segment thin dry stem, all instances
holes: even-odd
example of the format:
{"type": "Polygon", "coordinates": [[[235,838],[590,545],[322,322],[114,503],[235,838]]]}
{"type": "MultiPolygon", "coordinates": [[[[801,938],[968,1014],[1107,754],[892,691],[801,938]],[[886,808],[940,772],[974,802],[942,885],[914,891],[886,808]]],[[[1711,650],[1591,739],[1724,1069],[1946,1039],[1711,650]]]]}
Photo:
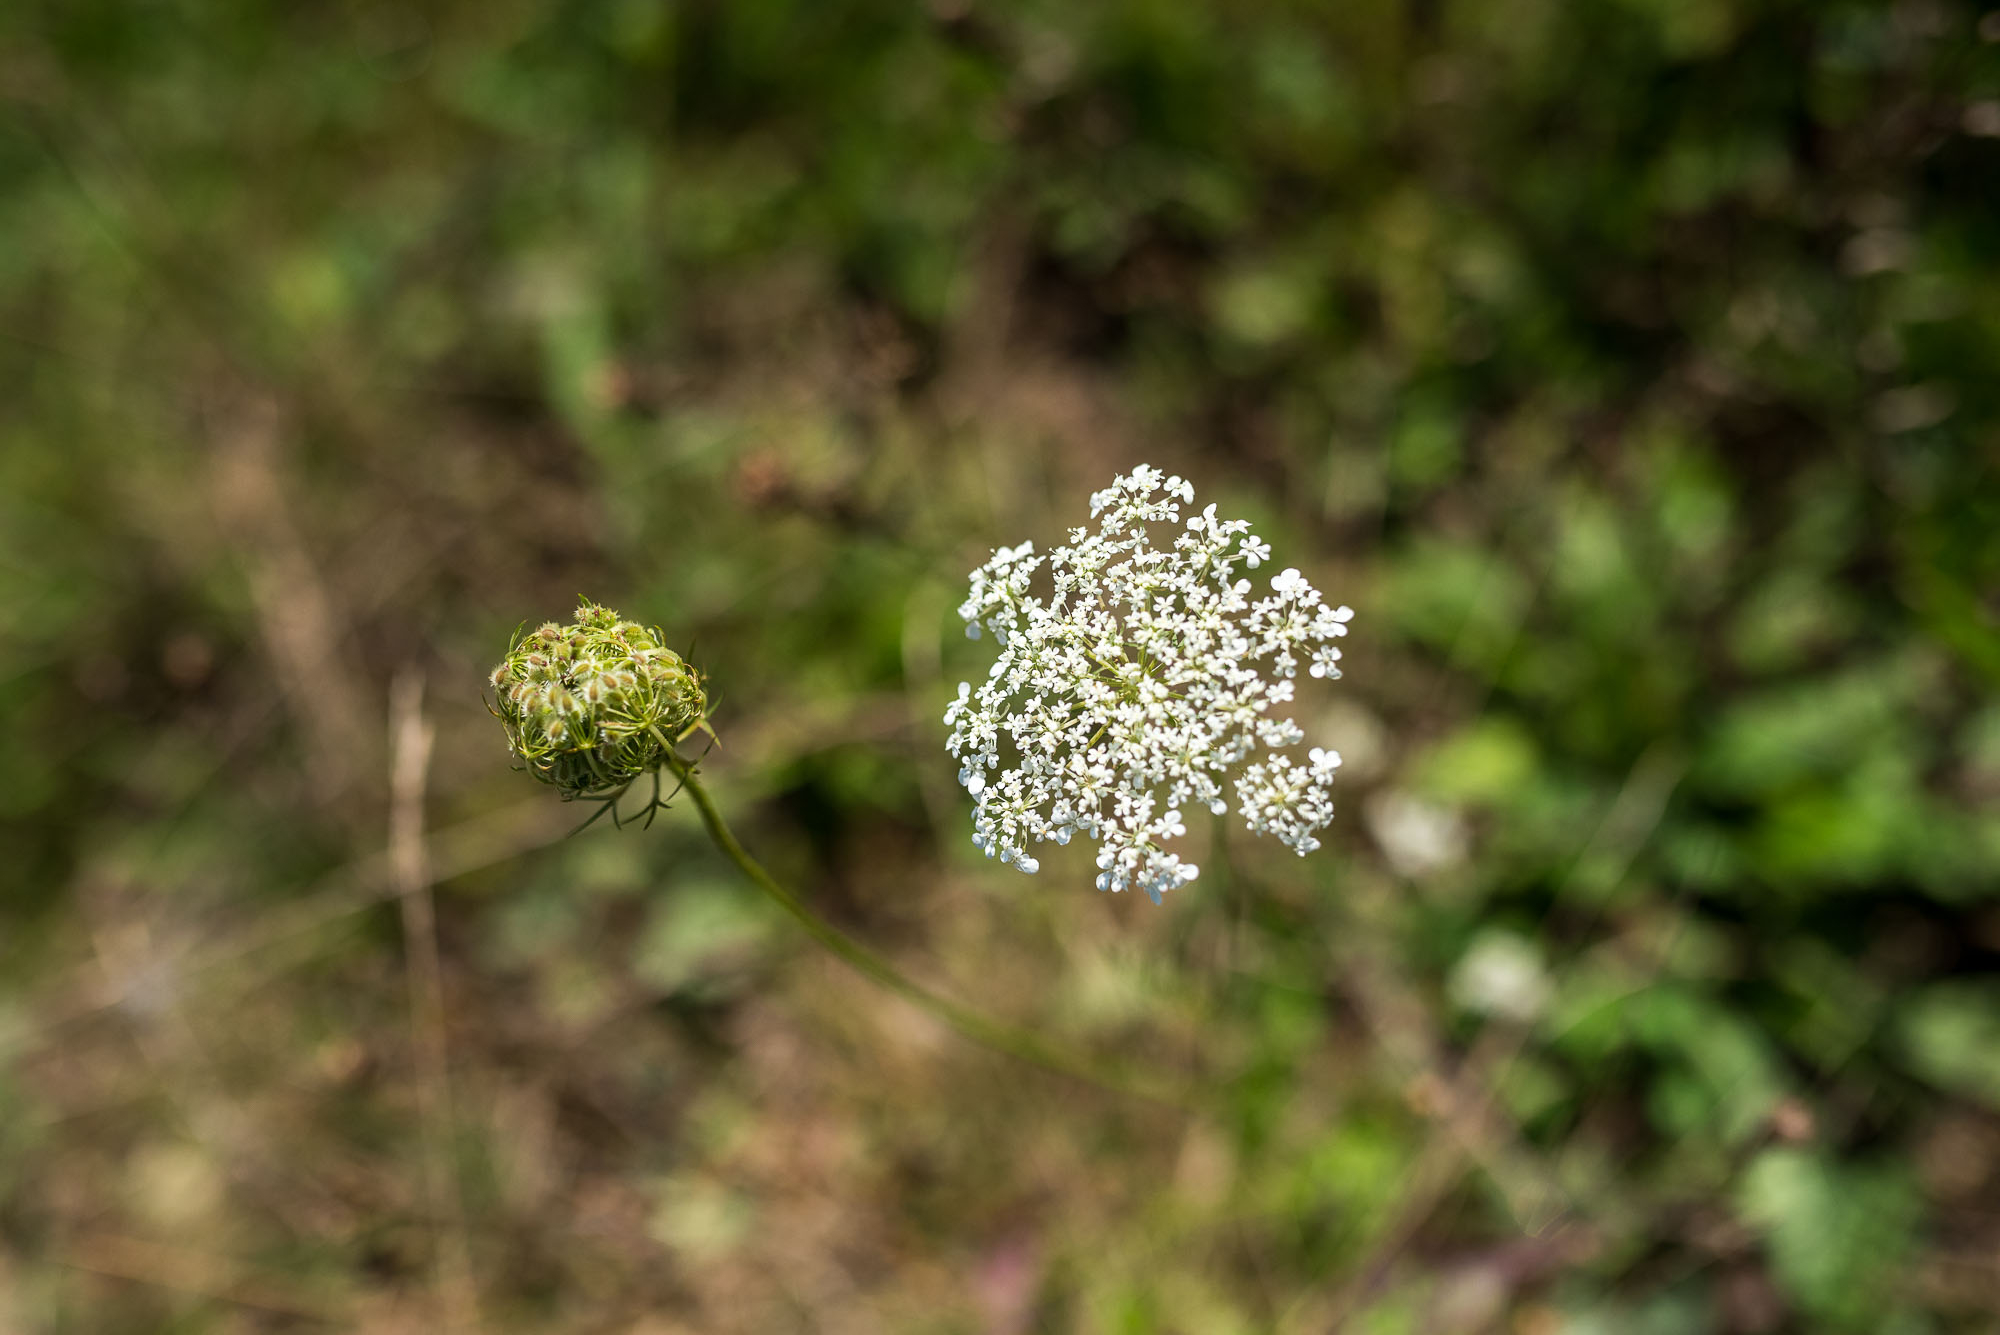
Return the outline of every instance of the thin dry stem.
{"type": "Polygon", "coordinates": [[[392,791],[389,846],[392,874],[400,894],[418,1089],[423,1158],[423,1181],[428,1214],[434,1225],[434,1279],[443,1328],[451,1335],[478,1329],[477,1302],[465,1216],[453,1169],[451,1144],[455,1122],[450,1086],[444,994],[432,895],[432,874],[424,832],[424,797],[434,732],[422,709],[422,675],[408,668],[395,679],[391,691],[392,791]]]}
{"type": "Polygon", "coordinates": [[[284,489],[281,442],[284,426],[281,409],[271,400],[252,396],[219,415],[209,481],[213,509],[243,562],[257,612],[260,632],[291,713],[304,738],[313,762],[308,772],[319,800],[341,816],[366,753],[366,723],[369,713],[357,671],[342,644],[344,618],[307,545],[284,489]]]}

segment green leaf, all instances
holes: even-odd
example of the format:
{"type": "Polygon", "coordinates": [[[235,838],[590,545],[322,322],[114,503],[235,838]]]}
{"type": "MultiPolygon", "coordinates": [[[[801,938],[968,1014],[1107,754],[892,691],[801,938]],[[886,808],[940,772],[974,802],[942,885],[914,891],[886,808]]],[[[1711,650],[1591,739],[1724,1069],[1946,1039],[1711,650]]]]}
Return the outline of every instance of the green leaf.
{"type": "Polygon", "coordinates": [[[1911,1067],[1924,1078],[1941,1087],[2000,1109],[2000,985],[1990,980],[1955,980],[1933,985],[1905,1004],[1898,1015],[1897,1034],[1911,1067]]]}
{"type": "Polygon", "coordinates": [[[1918,1212],[1917,1196],[1905,1177],[1887,1169],[1847,1167],[1802,1148],[1777,1148],[1762,1153],[1746,1171],[1737,1199],[1744,1219],[1764,1234],[1775,1276],[1800,1307],[1817,1319],[1817,1329],[1870,1330],[1891,1302],[1897,1268],[1910,1243],[1918,1212]]]}

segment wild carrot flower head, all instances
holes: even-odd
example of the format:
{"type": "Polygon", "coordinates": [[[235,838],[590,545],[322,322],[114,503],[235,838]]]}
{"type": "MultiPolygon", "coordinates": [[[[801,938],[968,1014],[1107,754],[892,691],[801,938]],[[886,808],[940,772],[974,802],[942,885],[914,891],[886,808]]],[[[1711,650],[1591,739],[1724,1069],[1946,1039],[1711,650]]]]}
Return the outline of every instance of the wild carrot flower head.
{"type": "Polygon", "coordinates": [[[1272,552],[1242,521],[1219,519],[1212,504],[1182,521],[1181,505],[1193,506],[1192,484],[1143,465],[1090,498],[1099,529],[1073,528],[1068,543],[1040,556],[1030,543],[1000,549],[970,577],[970,594],[959,610],[971,638],[991,630],[1001,651],[982,687],[962,682],[944,717],[962,783],[974,797],[974,845],[1029,874],[1040,869],[1029,844],[1083,835],[1098,842],[1099,890],[1143,889],[1154,899],[1195,879],[1199,869],[1165,847],[1186,830],[1182,814],[1195,803],[1219,815],[1230,809],[1224,783],[1233,787],[1236,810],[1252,831],[1272,834],[1302,855],[1320,846],[1314,835],[1332,820],[1331,780],[1341,761],[1338,753],[1314,747],[1302,761],[1281,752],[1306,740],[1298,725],[1269,711],[1292,701],[1296,670],[1334,679],[1352,609],[1328,606],[1296,569],[1281,570],[1262,597],[1239,569],[1259,569],[1272,552]],[[1155,526],[1174,526],[1168,546],[1154,546],[1155,526]],[[1031,580],[1046,568],[1047,596],[1030,592],[1031,580]]]}
{"type": "Polygon", "coordinates": [[[664,646],[662,631],[623,620],[616,612],[583,599],[570,625],[549,622],[524,636],[517,632],[506,656],[488,678],[499,699],[491,708],[504,725],[510,749],[538,779],[560,788],[566,799],[610,794],[662,763],[669,745],[702,722],[707,704],[698,676],[677,654],[664,646]]]}

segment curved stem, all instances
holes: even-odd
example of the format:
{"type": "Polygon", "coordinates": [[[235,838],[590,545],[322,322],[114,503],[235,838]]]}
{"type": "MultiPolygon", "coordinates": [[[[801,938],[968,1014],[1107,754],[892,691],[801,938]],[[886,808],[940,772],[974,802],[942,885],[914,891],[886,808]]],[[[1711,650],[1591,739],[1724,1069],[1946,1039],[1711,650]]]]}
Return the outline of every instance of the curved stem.
{"type": "Polygon", "coordinates": [[[985,1047],[1101,1088],[1190,1111],[1190,1101],[1109,1064],[1068,1051],[1027,1030],[1011,1026],[933,992],[905,976],[892,963],[819,916],[769,874],[738,842],[705,786],[699,781],[693,764],[669,749],[666,762],[695,804],[713,842],[747,878],[790,915],[807,934],[855,970],[985,1047]]]}

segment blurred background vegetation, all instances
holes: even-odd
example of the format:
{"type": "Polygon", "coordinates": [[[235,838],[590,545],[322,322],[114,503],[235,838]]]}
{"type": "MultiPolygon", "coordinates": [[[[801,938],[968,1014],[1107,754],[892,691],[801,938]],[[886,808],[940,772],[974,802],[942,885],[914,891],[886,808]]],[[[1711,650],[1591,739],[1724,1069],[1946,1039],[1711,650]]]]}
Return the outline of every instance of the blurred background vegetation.
{"type": "Polygon", "coordinates": [[[761,1332],[1971,1332],[2000,1328],[2000,13],[1958,0],[1016,0],[436,0],[16,0],[0,8],[0,1003],[0,1331],[761,1332]],[[951,615],[966,571],[996,545],[1055,539],[1112,474],[1143,460],[1185,473],[1357,613],[1346,681],[1306,693],[1302,721],[1349,760],[1329,848],[1302,862],[1220,825],[1190,835],[1205,876],[1165,906],[1095,894],[1080,845],[1028,879],[977,858],[939,719],[956,682],[985,668],[951,615]],[[479,688],[515,624],[563,614],[581,591],[663,627],[710,675],[723,744],[707,768],[749,843],[812,903],[931,984],[996,1013],[1208,1090],[1219,1111],[1192,1116],[1068,1082],[965,1044],[816,951],[717,858],[684,808],[642,833],[593,827],[510,768],[479,688]]]}

